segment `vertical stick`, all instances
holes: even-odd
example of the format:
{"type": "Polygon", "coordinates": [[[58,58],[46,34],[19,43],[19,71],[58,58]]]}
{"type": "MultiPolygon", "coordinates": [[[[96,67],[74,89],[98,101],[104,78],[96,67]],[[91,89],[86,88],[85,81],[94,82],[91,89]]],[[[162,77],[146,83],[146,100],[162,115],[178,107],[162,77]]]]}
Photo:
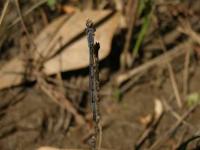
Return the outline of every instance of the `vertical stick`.
{"type": "Polygon", "coordinates": [[[88,20],[87,19],[86,26],[87,38],[88,42],[89,52],[89,65],[90,69],[89,74],[89,87],[90,99],[93,115],[93,119],[95,126],[95,134],[93,138],[94,141],[92,147],[93,150],[100,150],[101,146],[101,139],[102,135],[100,119],[99,104],[99,62],[98,53],[100,46],[100,44],[96,42],[95,44],[94,41],[95,29],[93,24],[92,21],[88,20]],[[98,144],[98,148],[97,146],[98,144]]]}
{"type": "Polygon", "coordinates": [[[0,26],[1,26],[6,14],[6,12],[7,12],[10,1],[11,0],[7,0],[4,5],[3,8],[2,13],[1,11],[0,22],[0,26]]]}
{"type": "Polygon", "coordinates": [[[184,71],[183,76],[183,95],[186,100],[186,97],[188,93],[188,86],[189,72],[190,58],[191,51],[190,48],[188,48],[185,55],[184,69],[183,73],[184,71]]]}
{"type": "MultiPolygon", "coordinates": [[[[178,107],[181,108],[183,104],[182,103],[182,102],[180,94],[178,87],[177,80],[176,82],[175,74],[173,70],[173,68],[170,62],[168,62],[167,65],[168,70],[170,79],[171,81],[172,86],[173,90],[177,103],[178,107]]],[[[158,33],[158,37],[159,43],[164,53],[166,53],[167,52],[167,48],[165,42],[161,36],[160,33],[158,33]]],[[[158,28],[158,30],[160,26],[159,25],[159,24],[157,16],[154,17],[156,25],[158,28]]]]}

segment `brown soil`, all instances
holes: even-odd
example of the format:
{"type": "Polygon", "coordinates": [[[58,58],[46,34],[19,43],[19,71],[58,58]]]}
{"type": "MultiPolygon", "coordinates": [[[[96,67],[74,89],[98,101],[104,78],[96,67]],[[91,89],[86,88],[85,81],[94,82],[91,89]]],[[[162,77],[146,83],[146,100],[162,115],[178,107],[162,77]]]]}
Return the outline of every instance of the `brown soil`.
{"type": "MultiPolygon", "coordinates": [[[[68,118],[68,114],[35,87],[27,88],[23,91],[20,87],[11,90],[1,91],[1,119],[0,123],[1,129],[0,135],[1,149],[7,150],[20,149],[34,149],[40,146],[48,145],[49,146],[58,147],[79,148],[88,147],[86,143],[84,144],[83,139],[91,128],[88,129],[88,125],[84,127],[78,128],[72,124],[70,125],[69,129],[63,129],[67,122],[68,118]]],[[[161,102],[164,97],[168,102],[180,116],[189,109],[186,105],[183,109],[178,109],[175,99],[169,100],[172,95],[173,95],[169,79],[166,79],[161,88],[158,88],[155,84],[156,80],[152,79],[136,85],[129,91],[125,94],[119,103],[116,98],[106,97],[102,98],[101,106],[103,111],[101,116],[106,123],[106,126],[103,130],[103,142],[102,147],[121,150],[126,149],[134,149],[134,145],[145,130],[145,127],[139,120],[150,114],[153,114],[154,110],[154,101],[157,97],[161,102]]],[[[199,117],[200,113],[199,108],[189,115],[189,116],[186,120],[193,128],[188,128],[187,126],[183,125],[179,127],[174,135],[162,143],[163,147],[162,149],[170,149],[177,144],[182,137],[182,142],[183,141],[199,132],[199,126],[200,122],[199,117]]],[[[163,134],[174,125],[177,120],[169,111],[166,111],[155,131],[154,137],[148,139],[145,145],[147,146],[153,141],[163,137],[163,134]]],[[[194,72],[194,74],[191,79],[190,86],[190,91],[193,92],[199,91],[200,87],[198,82],[200,79],[200,70],[198,67],[194,72]]],[[[183,72],[179,72],[176,76],[181,78],[183,72]]]]}

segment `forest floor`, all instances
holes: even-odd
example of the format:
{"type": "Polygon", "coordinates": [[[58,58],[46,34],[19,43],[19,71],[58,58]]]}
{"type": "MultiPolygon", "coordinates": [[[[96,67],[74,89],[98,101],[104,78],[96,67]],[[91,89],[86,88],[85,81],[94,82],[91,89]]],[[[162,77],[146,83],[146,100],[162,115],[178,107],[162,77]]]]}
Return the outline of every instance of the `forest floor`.
{"type": "MultiPolygon", "coordinates": [[[[100,56],[100,108],[102,127],[102,149],[125,150],[156,149],[165,150],[195,150],[200,149],[199,139],[200,133],[200,69],[199,65],[200,61],[200,26],[199,22],[200,16],[200,1],[171,2],[167,3],[158,0],[152,21],[141,44],[137,39],[142,35],[143,19],[149,16],[145,14],[147,7],[135,21],[133,26],[121,27],[111,32],[113,26],[109,27],[109,21],[114,23],[116,15],[105,13],[99,10],[98,15],[79,16],[78,9],[88,9],[90,2],[73,1],[57,3],[52,11],[51,5],[43,3],[27,16],[23,16],[14,26],[8,28],[16,16],[9,10],[7,19],[1,25],[0,36],[2,40],[0,40],[0,121],[0,150],[34,150],[44,146],[55,148],[72,149],[88,149],[90,140],[94,132],[94,124],[92,120],[92,113],[88,90],[89,59],[80,57],[76,58],[76,48],[87,44],[86,37],[80,45],[85,34],[82,30],[76,33],[72,27],[77,25],[70,19],[64,21],[73,22],[65,25],[68,29],[58,27],[60,15],[72,16],[77,13],[80,20],[75,19],[78,25],[85,27],[85,17],[93,17],[100,24],[96,32],[103,50],[100,56]],[[44,63],[44,72],[39,65],[40,60],[31,67],[30,62],[37,58],[31,51],[34,41],[37,47],[52,50],[46,53],[52,55],[44,63]],[[128,51],[132,54],[131,50],[137,48],[129,43],[140,43],[139,56],[122,59],[124,45],[126,45],[128,39],[129,45],[128,51]],[[70,52],[65,55],[67,66],[55,70],[56,59],[52,59],[60,54],[60,48],[70,52]],[[57,41],[50,38],[44,42],[40,40],[47,35],[58,37],[57,41]],[[133,33],[129,39],[127,35],[130,29],[133,33]],[[57,28],[62,30],[52,35],[57,28]],[[4,76],[6,71],[13,74],[4,76]],[[156,24],[155,17],[156,15],[159,23],[156,24]],[[66,30],[67,37],[62,37],[66,30]],[[49,46],[53,42],[58,45],[49,46]],[[79,63],[73,66],[73,61],[79,63]],[[59,40],[59,33],[63,41],[59,40]],[[99,35],[98,30],[103,31],[99,35]],[[56,24],[51,26],[52,21],[56,24]],[[100,23],[105,22],[105,26],[100,23]]],[[[28,4],[22,0],[18,3],[22,14],[31,8],[31,4],[37,4],[37,0],[33,0],[28,4]]],[[[117,4],[102,1],[97,6],[101,4],[108,10],[117,9],[117,4]]],[[[5,1],[2,10],[6,7],[6,3],[10,5],[8,9],[16,8],[17,3],[5,1]]],[[[130,0],[132,7],[137,4],[135,0],[130,0]]],[[[128,11],[127,16],[131,16],[132,11],[128,11]]],[[[126,4],[121,6],[128,8],[126,4]]]]}

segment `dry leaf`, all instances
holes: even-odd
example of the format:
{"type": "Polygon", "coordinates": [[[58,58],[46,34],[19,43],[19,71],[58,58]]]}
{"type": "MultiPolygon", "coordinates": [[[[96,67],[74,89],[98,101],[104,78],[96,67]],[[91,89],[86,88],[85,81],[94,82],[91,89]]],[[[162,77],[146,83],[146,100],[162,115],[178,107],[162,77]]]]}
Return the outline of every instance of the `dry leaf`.
{"type": "Polygon", "coordinates": [[[64,5],[62,6],[61,7],[61,8],[64,13],[71,14],[75,13],[78,9],[75,7],[71,5],[64,5]]]}
{"type": "Polygon", "coordinates": [[[153,124],[158,121],[161,116],[163,113],[163,106],[160,100],[159,99],[155,99],[154,102],[154,111],[153,115],[151,114],[149,114],[143,117],[140,117],[139,120],[141,123],[142,124],[147,127],[148,126],[153,123],[153,124]]]}
{"type": "Polygon", "coordinates": [[[139,119],[140,123],[146,127],[150,125],[152,122],[153,118],[151,114],[149,114],[143,117],[140,117],[139,119]]]}
{"type": "MultiPolygon", "coordinates": [[[[22,83],[24,70],[25,70],[24,64],[22,60],[23,59],[19,57],[21,56],[17,56],[2,67],[0,71],[0,79],[1,83],[0,85],[0,89],[6,88],[12,86],[18,85],[18,84],[22,83]]],[[[52,39],[55,34],[67,18],[67,16],[62,16],[55,21],[53,22],[42,31],[40,35],[36,38],[35,43],[37,46],[37,51],[40,52],[41,52],[42,49],[46,49],[45,48],[52,39]]],[[[38,54],[37,52],[36,55],[38,54]]]]}
{"type": "Polygon", "coordinates": [[[154,103],[155,103],[154,111],[155,117],[154,116],[155,120],[158,120],[161,116],[163,113],[163,106],[160,100],[159,99],[155,99],[154,103]]]}
{"type": "MultiPolygon", "coordinates": [[[[43,57],[48,55],[49,57],[56,56],[51,59],[44,64],[44,71],[49,75],[56,73],[59,71],[69,71],[82,68],[87,67],[89,63],[88,56],[88,50],[87,43],[85,35],[85,22],[89,17],[95,23],[102,22],[102,20],[106,20],[97,27],[96,40],[100,42],[101,46],[100,53],[100,60],[104,59],[110,52],[110,48],[113,36],[116,29],[118,25],[119,17],[118,13],[113,14],[111,11],[105,11],[97,10],[99,11],[86,10],[88,11],[78,12],[68,19],[68,17],[64,16],[57,19],[41,32],[35,40],[35,44],[37,45],[37,51],[35,51],[34,58],[37,59],[39,58],[39,54],[43,56],[43,57]],[[62,51],[59,55],[55,56],[61,47],[63,47],[62,51]]],[[[0,82],[1,80],[0,89],[2,89],[21,84],[23,79],[23,75],[25,68],[22,60],[18,55],[16,57],[3,66],[0,71],[0,82]]]]}
{"type": "MultiPolygon", "coordinates": [[[[55,74],[56,72],[63,71],[69,71],[79,69],[85,67],[87,67],[89,64],[88,46],[85,38],[81,39],[75,43],[69,46],[59,55],[55,57],[49,61],[45,64],[44,69],[47,74],[55,74]]],[[[119,17],[117,13],[116,15],[112,17],[113,18],[109,20],[98,28],[95,34],[95,37],[96,41],[100,42],[101,47],[99,53],[99,57],[101,61],[104,58],[109,55],[111,48],[111,44],[113,35],[117,27],[117,22],[119,21],[119,17]]],[[[83,23],[80,27],[76,27],[83,29],[85,24],[83,23]]],[[[67,29],[70,30],[70,29],[71,28],[67,29]]]]}

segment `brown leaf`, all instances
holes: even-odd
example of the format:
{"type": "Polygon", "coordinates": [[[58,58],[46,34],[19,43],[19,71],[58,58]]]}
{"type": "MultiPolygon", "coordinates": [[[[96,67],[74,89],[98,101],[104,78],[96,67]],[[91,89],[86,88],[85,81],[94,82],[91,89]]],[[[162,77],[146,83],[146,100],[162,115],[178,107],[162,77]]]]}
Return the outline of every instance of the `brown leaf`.
{"type": "MultiPolygon", "coordinates": [[[[45,56],[53,58],[49,60],[44,64],[44,69],[45,73],[49,75],[54,74],[60,71],[69,71],[83,68],[88,66],[89,62],[88,57],[88,50],[87,43],[85,35],[85,23],[88,18],[92,20],[95,23],[104,22],[97,27],[96,36],[96,40],[100,42],[101,46],[100,51],[100,60],[106,57],[110,52],[110,48],[113,36],[116,29],[118,25],[119,18],[119,14],[115,13],[113,16],[111,11],[104,11],[100,10],[96,11],[89,10],[81,12],[76,12],[70,19],[66,16],[61,17],[57,19],[46,27],[38,36],[34,41],[37,46],[37,50],[34,55],[34,59],[38,59],[40,55],[45,56]],[[63,49],[59,55],[54,56],[56,55],[62,46],[63,49]],[[109,18],[107,20],[104,18],[109,18]]],[[[23,75],[25,68],[22,60],[19,55],[17,56],[1,68],[0,73],[0,82],[1,80],[0,89],[1,89],[21,84],[23,79],[23,75]]]]}
{"type": "MultiPolygon", "coordinates": [[[[6,88],[12,86],[18,85],[21,83],[22,83],[23,78],[22,74],[23,74],[25,69],[24,64],[21,57],[19,56],[17,56],[14,58],[2,67],[0,71],[0,79],[1,83],[0,85],[0,89],[6,88]]],[[[36,38],[35,43],[37,46],[37,51],[40,52],[41,52],[41,50],[46,48],[46,47],[53,37],[53,36],[64,22],[66,20],[67,16],[62,16],[55,21],[53,22],[42,31],[40,35],[36,38]]],[[[36,54],[37,56],[37,53],[36,54]]]]}
{"type": "Polygon", "coordinates": [[[64,13],[71,14],[75,13],[78,9],[75,7],[71,5],[64,5],[62,6],[61,7],[61,8],[64,13]]]}
{"type": "Polygon", "coordinates": [[[163,105],[161,101],[159,99],[155,99],[154,101],[155,105],[154,110],[155,120],[158,120],[160,118],[164,111],[163,109],[163,105]]]}
{"type": "Polygon", "coordinates": [[[153,120],[153,116],[150,114],[148,114],[148,115],[140,117],[139,119],[140,123],[146,127],[147,127],[151,124],[153,120]]]}
{"type": "MultiPolygon", "coordinates": [[[[53,74],[60,71],[67,71],[79,69],[85,67],[89,66],[89,61],[88,46],[85,38],[81,38],[80,40],[66,48],[63,52],[47,62],[44,67],[45,67],[45,72],[48,74],[53,74]]],[[[109,55],[111,48],[112,37],[117,27],[118,21],[119,21],[119,17],[116,13],[116,15],[112,17],[113,18],[109,20],[98,28],[97,29],[95,37],[97,42],[99,42],[101,47],[99,53],[99,59],[101,60],[107,56],[109,55]]],[[[85,24],[84,23],[86,16],[84,20],[83,18],[83,22],[80,27],[76,27],[83,29],[85,24]]],[[[71,28],[66,29],[66,33],[68,33],[71,28]]]]}

